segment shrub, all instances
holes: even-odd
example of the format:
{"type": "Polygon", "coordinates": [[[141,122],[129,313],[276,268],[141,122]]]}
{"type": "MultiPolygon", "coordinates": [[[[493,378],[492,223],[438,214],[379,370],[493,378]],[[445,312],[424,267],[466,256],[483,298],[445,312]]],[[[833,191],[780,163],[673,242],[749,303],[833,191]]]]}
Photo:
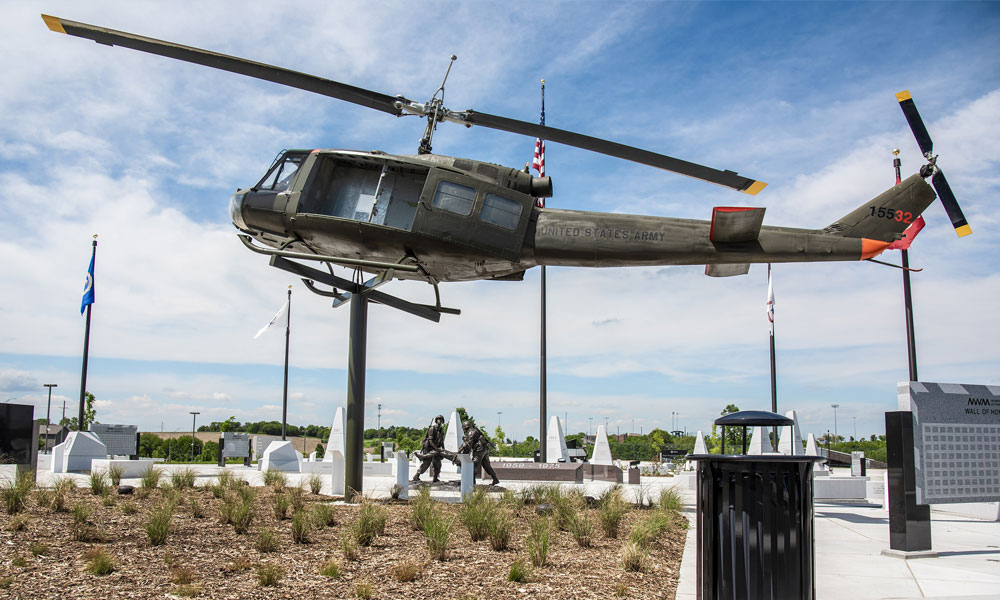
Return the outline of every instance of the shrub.
{"type": "Polygon", "coordinates": [[[191,508],[192,512],[192,516],[195,518],[202,518],[204,515],[204,511],[202,505],[197,497],[191,497],[189,500],[189,504],[191,508]]]}
{"type": "Polygon", "coordinates": [[[368,581],[363,581],[355,584],[355,594],[358,599],[363,600],[368,600],[372,598],[374,593],[372,583],[368,581]]]}
{"type": "Polygon", "coordinates": [[[315,495],[320,495],[324,481],[324,477],[320,474],[316,473],[309,476],[308,483],[311,493],[315,495]]]}
{"type": "Polygon", "coordinates": [[[227,488],[220,483],[209,486],[209,488],[214,498],[219,499],[224,497],[227,488]]]}
{"type": "Polygon", "coordinates": [[[133,514],[139,510],[136,504],[132,502],[125,502],[121,504],[121,509],[124,514],[129,515],[133,514]]]}
{"type": "Polygon", "coordinates": [[[329,560],[320,567],[319,572],[321,575],[332,578],[337,579],[341,578],[343,574],[342,569],[340,564],[334,560],[329,560]]]}
{"type": "Polygon", "coordinates": [[[220,472],[217,478],[217,485],[224,489],[227,489],[233,486],[236,478],[233,473],[229,471],[224,470],[220,472]]]}
{"type": "Polygon", "coordinates": [[[230,518],[236,533],[241,535],[247,533],[252,522],[254,514],[253,503],[252,502],[239,502],[235,504],[231,513],[230,518]]]}
{"type": "Polygon", "coordinates": [[[72,512],[73,524],[76,525],[83,525],[87,523],[91,513],[91,508],[87,505],[82,503],[78,503],[73,506],[72,512]]]}
{"type": "Polygon", "coordinates": [[[118,567],[111,556],[101,549],[93,549],[84,554],[87,561],[86,570],[95,575],[102,576],[111,574],[118,567]]]}
{"type": "Polygon", "coordinates": [[[259,552],[266,553],[275,552],[278,548],[278,539],[274,531],[269,528],[262,528],[258,535],[255,546],[259,552]]]}
{"type": "Polygon", "coordinates": [[[291,506],[293,512],[299,512],[303,510],[305,503],[303,487],[293,487],[288,489],[288,495],[291,506]]]}
{"type": "Polygon", "coordinates": [[[118,465],[111,465],[108,470],[107,475],[110,480],[112,485],[116,488],[120,485],[125,472],[124,466],[118,465]]]}
{"type": "Polygon", "coordinates": [[[443,516],[438,511],[432,510],[429,517],[424,522],[424,530],[430,555],[433,560],[446,560],[447,558],[450,533],[454,523],[454,519],[443,516]]]}
{"type": "Polygon", "coordinates": [[[104,495],[109,492],[109,482],[104,471],[93,470],[90,474],[89,479],[89,484],[93,495],[104,495]]]}
{"type": "Polygon", "coordinates": [[[530,576],[531,567],[521,559],[517,559],[511,564],[508,575],[508,581],[519,583],[523,583],[528,581],[530,576]]]}
{"type": "Polygon", "coordinates": [[[420,565],[417,563],[409,560],[403,563],[393,566],[393,574],[397,581],[402,582],[409,582],[415,580],[418,576],[420,572],[420,565]]]}
{"type": "Polygon", "coordinates": [[[171,471],[170,476],[172,486],[179,490],[193,488],[196,480],[196,473],[191,467],[186,467],[181,469],[171,471]]]}
{"type": "Polygon", "coordinates": [[[161,470],[151,465],[140,474],[140,487],[147,490],[156,489],[159,485],[162,474],[161,470]]]}
{"type": "Polygon", "coordinates": [[[115,496],[110,494],[107,494],[102,497],[101,502],[102,506],[107,507],[111,507],[115,506],[117,502],[115,496]]]}
{"type": "Polygon", "coordinates": [[[670,524],[670,515],[659,511],[656,511],[634,525],[629,537],[628,541],[644,550],[648,550],[652,544],[656,541],[663,531],[669,528],[670,524]]]}
{"type": "Polygon", "coordinates": [[[293,541],[300,544],[309,543],[311,526],[310,520],[305,511],[300,510],[295,513],[292,519],[291,529],[293,541]]]}
{"type": "Polygon", "coordinates": [[[27,505],[27,501],[34,486],[34,472],[25,470],[17,472],[13,480],[10,480],[0,485],[0,498],[2,498],[6,511],[9,515],[13,515],[23,510],[27,505]]]}
{"type": "Polygon", "coordinates": [[[623,544],[620,554],[621,565],[628,571],[633,572],[642,572],[646,570],[648,562],[648,554],[644,548],[632,542],[627,542],[623,544]]]}
{"type": "Polygon", "coordinates": [[[333,507],[328,504],[314,504],[312,512],[312,516],[313,522],[316,528],[331,527],[335,525],[335,515],[333,507]]]}
{"type": "Polygon", "coordinates": [[[279,566],[271,564],[265,564],[258,567],[257,572],[258,582],[261,587],[271,587],[276,586],[285,573],[279,566]]]}
{"type": "Polygon", "coordinates": [[[168,502],[164,502],[151,512],[145,528],[151,545],[158,546],[165,543],[172,517],[173,505],[168,502]]]}
{"type": "Polygon", "coordinates": [[[540,567],[546,565],[551,533],[551,525],[546,517],[536,517],[530,524],[531,531],[526,540],[531,564],[536,567],[540,567]]]}

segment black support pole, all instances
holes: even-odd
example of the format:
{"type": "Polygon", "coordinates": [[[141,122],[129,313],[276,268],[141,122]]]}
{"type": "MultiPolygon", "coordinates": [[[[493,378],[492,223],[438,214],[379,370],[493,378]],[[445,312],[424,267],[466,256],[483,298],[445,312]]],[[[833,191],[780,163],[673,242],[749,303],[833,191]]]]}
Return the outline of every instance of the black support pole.
{"type": "Polygon", "coordinates": [[[917,503],[915,472],[915,455],[913,435],[913,413],[908,411],[890,411],[885,413],[887,452],[887,480],[889,509],[890,549],[901,552],[924,552],[931,551],[931,529],[930,506],[917,503]]]}
{"type": "Polygon", "coordinates": [[[547,433],[547,354],[546,345],[546,270],[544,264],[541,268],[540,320],[540,402],[539,406],[540,424],[540,451],[539,460],[543,463],[547,461],[546,447],[547,433]]]}
{"type": "Polygon", "coordinates": [[[363,491],[363,444],[364,422],[367,330],[367,299],[364,294],[354,294],[351,301],[348,378],[347,411],[345,438],[346,463],[345,474],[345,497],[347,501],[354,501],[359,498],[363,491]]]}

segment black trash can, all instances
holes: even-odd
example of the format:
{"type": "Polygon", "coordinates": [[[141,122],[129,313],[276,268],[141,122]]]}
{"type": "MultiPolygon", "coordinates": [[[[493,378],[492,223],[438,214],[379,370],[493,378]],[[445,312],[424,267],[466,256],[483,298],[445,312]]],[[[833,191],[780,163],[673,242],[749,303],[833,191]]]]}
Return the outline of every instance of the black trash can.
{"type": "MultiPolygon", "coordinates": [[[[812,473],[814,463],[824,459],[814,456],[770,454],[756,455],[723,455],[701,454],[687,457],[698,462],[697,482],[697,598],[702,599],[815,599],[813,524],[813,496],[812,473]]],[[[789,424],[791,420],[774,413],[759,411],[746,411],[725,416],[723,425],[772,426],[789,424]]]]}

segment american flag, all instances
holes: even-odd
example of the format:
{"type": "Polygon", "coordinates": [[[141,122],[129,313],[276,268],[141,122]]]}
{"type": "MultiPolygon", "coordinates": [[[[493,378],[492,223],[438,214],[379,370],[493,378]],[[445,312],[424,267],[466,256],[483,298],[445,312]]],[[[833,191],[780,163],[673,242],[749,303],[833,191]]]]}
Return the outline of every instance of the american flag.
{"type": "Polygon", "coordinates": [[[532,166],[538,173],[540,178],[545,176],[545,141],[536,137],[536,141],[532,166]]]}

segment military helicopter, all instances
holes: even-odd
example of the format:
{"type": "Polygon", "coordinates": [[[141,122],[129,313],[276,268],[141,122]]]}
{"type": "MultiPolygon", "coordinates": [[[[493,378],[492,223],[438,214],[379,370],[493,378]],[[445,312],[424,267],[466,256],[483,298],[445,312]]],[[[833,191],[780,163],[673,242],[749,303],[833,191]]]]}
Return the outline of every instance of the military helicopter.
{"type": "MultiPolygon", "coordinates": [[[[313,292],[335,297],[335,305],[348,301],[351,294],[315,288],[314,278],[332,284],[345,280],[316,277],[317,269],[290,267],[289,259],[309,260],[361,270],[376,275],[366,285],[369,289],[395,279],[423,280],[437,287],[440,282],[482,280],[521,280],[526,270],[539,265],[606,267],[706,264],[706,275],[719,277],[746,274],[751,263],[842,261],[872,259],[894,243],[936,197],[924,178],[930,178],[960,237],[972,232],[932,152],[933,146],[908,91],[896,97],[928,163],[918,172],[822,229],[763,226],[764,208],[715,207],[709,220],[700,220],[539,208],[537,198],[552,195],[552,180],[521,170],[481,161],[431,154],[431,140],[437,125],[445,120],[470,127],[476,125],[561,143],[659,168],[755,195],[766,186],[762,182],[660,154],[564,130],[470,110],[453,111],[443,106],[444,82],[425,104],[253,61],[42,14],[50,30],[249,76],[347,101],[396,116],[420,115],[428,121],[416,156],[391,155],[382,152],[317,149],[286,150],[279,155],[260,182],[237,191],[229,201],[232,220],[245,246],[272,257],[272,264],[302,275],[313,292]]],[[[439,293],[434,312],[458,312],[441,306],[439,293]]]]}

